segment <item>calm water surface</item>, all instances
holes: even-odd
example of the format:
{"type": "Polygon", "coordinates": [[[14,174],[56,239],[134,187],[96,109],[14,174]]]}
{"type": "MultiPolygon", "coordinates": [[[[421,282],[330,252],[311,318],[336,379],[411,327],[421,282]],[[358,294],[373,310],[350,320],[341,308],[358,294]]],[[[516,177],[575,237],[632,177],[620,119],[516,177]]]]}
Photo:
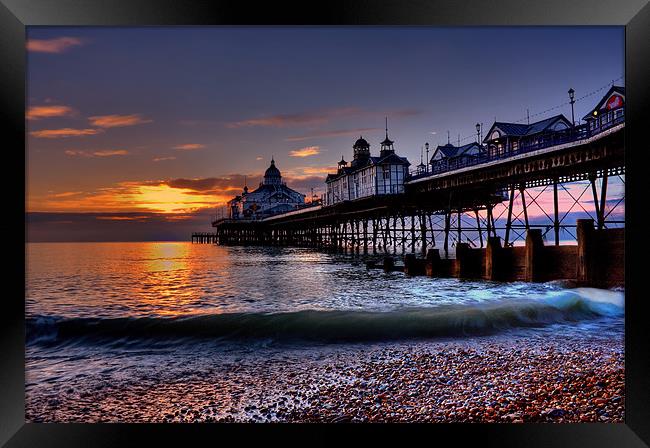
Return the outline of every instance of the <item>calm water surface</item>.
{"type": "MultiPolygon", "coordinates": [[[[198,314],[258,312],[270,313],[306,310],[345,310],[390,311],[410,308],[433,307],[448,304],[468,304],[520,299],[541,299],[560,294],[564,291],[558,283],[535,284],[468,281],[405,276],[402,272],[386,273],[380,270],[367,270],[361,260],[339,255],[321,253],[307,249],[225,247],[178,242],[157,243],[31,243],[27,250],[27,316],[102,317],[186,316],[198,314]]],[[[621,299],[621,293],[608,296],[621,299]]]]}

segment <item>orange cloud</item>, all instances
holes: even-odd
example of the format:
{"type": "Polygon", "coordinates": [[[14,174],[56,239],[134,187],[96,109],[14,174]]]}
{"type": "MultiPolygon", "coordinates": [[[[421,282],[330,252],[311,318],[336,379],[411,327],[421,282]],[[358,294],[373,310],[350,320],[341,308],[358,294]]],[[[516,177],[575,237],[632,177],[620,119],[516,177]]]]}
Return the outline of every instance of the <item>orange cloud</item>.
{"type": "Polygon", "coordinates": [[[71,37],[59,37],[61,38],[47,39],[28,39],[26,46],[28,51],[47,53],[62,53],[75,46],[80,46],[85,43],[82,39],[71,37]]]}
{"type": "Polygon", "coordinates": [[[61,129],[54,129],[33,131],[29,134],[37,138],[48,138],[52,139],[57,138],[62,138],[82,136],[89,135],[95,135],[100,133],[103,131],[100,129],[93,129],[91,128],[83,129],[63,128],[61,129]]]}
{"type": "Polygon", "coordinates": [[[88,119],[93,126],[104,128],[123,127],[152,122],[154,120],[145,119],[139,114],[123,115],[111,114],[113,115],[93,116],[89,117],[88,119]]]}
{"type": "Polygon", "coordinates": [[[311,147],[306,147],[295,150],[290,151],[290,153],[289,153],[291,157],[306,157],[316,155],[320,153],[320,147],[318,146],[309,146],[311,147]]]}
{"type": "Polygon", "coordinates": [[[125,150],[99,150],[101,151],[97,151],[93,152],[93,155],[97,157],[108,157],[121,155],[125,155],[129,154],[129,152],[125,150]]]}
{"type": "Polygon", "coordinates": [[[79,191],[75,192],[70,192],[54,193],[50,195],[53,197],[59,198],[62,197],[66,197],[77,196],[83,194],[83,192],[79,191]]]}
{"type": "Polygon", "coordinates": [[[91,157],[107,157],[116,156],[127,155],[130,153],[125,150],[98,150],[93,152],[89,152],[81,150],[66,150],[65,154],[70,156],[91,157]]]}
{"type": "Polygon", "coordinates": [[[352,107],[333,109],[323,111],[298,113],[294,114],[281,114],[270,116],[250,119],[228,123],[226,126],[230,128],[235,128],[259,126],[272,127],[282,127],[300,125],[314,125],[326,123],[333,117],[344,116],[360,113],[360,109],[352,107]]]}
{"type": "Polygon", "coordinates": [[[194,143],[192,144],[185,144],[174,146],[173,149],[184,150],[193,150],[205,148],[205,145],[201,144],[194,143]]]}
{"type": "Polygon", "coordinates": [[[169,156],[171,157],[159,157],[152,159],[155,162],[157,162],[169,160],[174,160],[177,158],[173,156],[169,156]]]}
{"type": "Polygon", "coordinates": [[[30,120],[37,120],[42,118],[46,118],[66,116],[70,115],[74,112],[70,107],[66,106],[56,105],[49,106],[34,106],[30,107],[25,117],[30,120]]]}
{"type": "Polygon", "coordinates": [[[337,167],[333,166],[307,166],[303,167],[297,167],[289,169],[283,171],[283,177],[286,177],[288,182],[289,179],[296,180],[303,180],[310,177],[317,176],[323,176],[322,182],[324,186],[324,178],[327,174],[336,172],[337,167]]]}
{"type": "Polygon", "coordinates": [[[210,195],[201,194],[185,188],[175,188],[159,181],[150,182],[122,182],[115,185],[77,194],[63,195],[59,193],[42,196],[33,196],[28,199],[28,210],[33,211],[64,212],[109,212],[113,213],[124,212],[188,213],[222,204],[231,199],[231,194],[216,192],[210,195]]]}
{"type": "Polygon", "coordinates": [[[335,167],[331,167],[325,166],[327,167],[306,167],[302,168],[303,172],[307,175],[326,174],[333,173],[331,172],[336,172],[337,168],[335,167]]]}
{"type": "Polygon", "coordinates": [[[147,215],[136,215],[118,216],[104,215],[102,216],[96,216],[95,219],[99,220],[122,221],[139,221],[146,220],[150,217],[147,215]]]}

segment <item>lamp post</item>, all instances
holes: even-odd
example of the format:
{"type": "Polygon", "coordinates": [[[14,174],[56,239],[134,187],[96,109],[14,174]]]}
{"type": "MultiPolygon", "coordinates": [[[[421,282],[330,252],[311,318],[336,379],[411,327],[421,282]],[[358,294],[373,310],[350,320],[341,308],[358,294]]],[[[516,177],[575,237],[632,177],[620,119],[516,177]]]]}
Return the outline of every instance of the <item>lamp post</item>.
{"type": "Polygon", "coordinates": [[[425,144],[426,154],[426,158],[427,162],[426,167],[426,173],[428,173],[429,163],[430,163],[429,158],[429,144],[427,141],[425,144]]]}
{"type": "Polygon", "coordinates": [[[568,91],[568,95],[569,95],[572,112],[572,126],[575,127],[574,110],[574,105],[575,101],[574,96],[575,92],[574,89],[570,88],[568,91]]]}
{"type": "Polygon", "coordinates": [[[477,138],[477,142],[480,146],[481,141],[480,140],[480,130],[481,128],[480,123],[478,123],[476,124],[477,138]]]}

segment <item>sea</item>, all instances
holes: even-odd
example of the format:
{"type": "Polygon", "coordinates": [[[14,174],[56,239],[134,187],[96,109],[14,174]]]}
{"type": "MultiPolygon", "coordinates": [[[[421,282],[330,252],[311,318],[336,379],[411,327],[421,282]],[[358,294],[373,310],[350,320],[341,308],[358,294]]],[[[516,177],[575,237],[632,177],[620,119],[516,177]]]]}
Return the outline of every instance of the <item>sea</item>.
{"type": "MultiPolygon", "coordinates": [[[[206,387],[216,387],[204,378],[218,378],[219,387],[201,399],[213,404],[215,415],[237,419],[243,415],[256,415],[246,397],[262,397],[276,387],[278,372],[297,371],[315,363],[363,355],[365,350],[431,342],[442,343],[480,338],[543,338],[547,335],[575,340],[586,337],[622,342],[624,335],[624,291],[574,287],[562,281],[530,284],[432,278],[366,268],[364,257],[320,252],[304,248],[254,247],[226,247],[185,242],[28,243],[26,247],[26,411],[27,421],[148,421],[150,415],[141,414],[135,397],[147,393],[150,400],[160,400],[159,414],[175,407],[179,395],[164,392],[172,384],[177,390],[202,380],[206,387]],[[104,392],[102,409],[92,408],[104,392]],[[70,406],[73,400],[81,400],[84,406],[70,406]],[[128,391],[122,398],[113,396],[120,390],[128,391]],[[108,406],[108,394],[116,402],[108,406]]],[[[318,382],[342,380],[322,377],[318,382]]]]}

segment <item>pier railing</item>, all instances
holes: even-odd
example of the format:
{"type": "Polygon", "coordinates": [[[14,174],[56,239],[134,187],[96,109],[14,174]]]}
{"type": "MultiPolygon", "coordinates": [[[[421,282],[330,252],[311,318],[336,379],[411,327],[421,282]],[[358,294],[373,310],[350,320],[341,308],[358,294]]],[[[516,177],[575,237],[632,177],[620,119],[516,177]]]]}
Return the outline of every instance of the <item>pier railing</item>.
{"type": "Polygon", "coordinates": [[[515,149],[510,148],[502,153],[495,153],[491,154],[488,152],[482,154],[470,156],[462,156],[443,159],[431,165],[427,171],[423,172],[414,172],[409,175],[407,181],[419,179],[472,166],[488,163],[494,161],[507,159],[518,155],[590,138],[624,122],[626,117],[623,114],[607,122],[600,124],[596,127],[591,129],[588,123],[564,130],[543,134],[533,142],[524,143],[515,149]]]}

